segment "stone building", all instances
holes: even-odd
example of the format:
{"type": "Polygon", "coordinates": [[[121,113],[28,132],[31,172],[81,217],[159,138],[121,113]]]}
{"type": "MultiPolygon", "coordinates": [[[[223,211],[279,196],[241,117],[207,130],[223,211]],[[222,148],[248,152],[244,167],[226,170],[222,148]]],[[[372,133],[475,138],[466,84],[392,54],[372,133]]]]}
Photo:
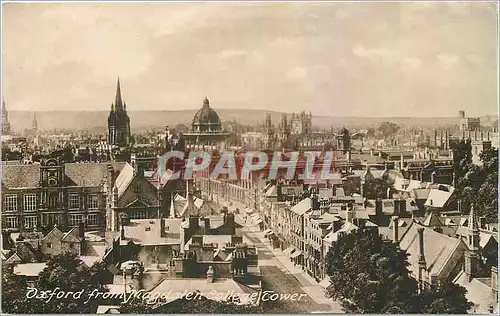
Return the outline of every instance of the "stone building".
{"type": "Polygon", "coordinates": [[[112,169],[115,173],[119,174],[126,163],[114,163],[110,164],[102,163],[61,163],[56,159],[48,159],[39,164],[23,165],[25,164],[2,164],[2,229],[8,229],[14,231],[32,231],[36,229],[51,229],[55,224],[64,230],[78,226],[81,221],[85,222],[85,230],[100,230],[104,228],[105,221],[107,189],[106,185],[108,168],[112,169]]]}
{"type": "Polygon", "coordinates": [[[207,97],[205,98],[201,109],[197,111],[193,119],[190,132],[184,134],[184,138],[188,147],[193,148],[196,146],[207,146],[212,147],[217,146],[227,138],[229,134],[223,131],[221,121],[216,111],[210,107],[210,103],[207,97]]]}

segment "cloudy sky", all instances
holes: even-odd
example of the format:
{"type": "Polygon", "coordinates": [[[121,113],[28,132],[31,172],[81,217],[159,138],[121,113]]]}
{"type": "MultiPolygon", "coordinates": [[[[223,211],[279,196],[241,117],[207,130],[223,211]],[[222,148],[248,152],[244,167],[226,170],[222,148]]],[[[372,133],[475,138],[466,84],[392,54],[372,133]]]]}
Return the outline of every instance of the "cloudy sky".
{"type": "Polygon", "coordinates": [[[104,110],[109,108],[114,96],[118,75],[122,83],[122,91],[129,110],[176,109],[197,109],[206,95],[214,108],[268,109],[287,112],[305,110],[318,114],[342,116],[456,116],[459,109],[465,109],[468,115],[497,114],[497,9],[493,3],[204,3],[71,3],[46,4],[40,3],[14,4],[3,4],[2,34],[3,46],[2,56],[3,94],[9,110],[104,110]]]}

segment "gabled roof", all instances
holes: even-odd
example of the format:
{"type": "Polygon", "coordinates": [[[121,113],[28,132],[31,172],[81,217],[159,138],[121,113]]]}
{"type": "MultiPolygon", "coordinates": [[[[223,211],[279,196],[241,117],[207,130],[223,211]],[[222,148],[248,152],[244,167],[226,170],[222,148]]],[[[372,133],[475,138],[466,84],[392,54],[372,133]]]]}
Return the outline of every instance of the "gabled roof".
{"type": "Polygon", "coordinates": [[[426,261],[426,269],[429,273],[429,275],[439,275],[442,269],[451,259],[454,252],[460,247],[466,247],[461,239],[450,237],[418,224],[416,222],[412,222],[409,227],[400,240],[400,248],[409,254],[408,260],[410,264],[409,270],[415,275],[418,275],[418,268],[419,242],[418,229],[423,227],[424,249],[424,253],[426,261]]]}
{"type": "MultiPolygon", "coordinates": [[[[65,181],[67,181],[69,186],[84,186],[88,187],[99,186],[105,182],[107,175],[107,167],[108,163],[65,163],[64,168],[66,177],[65,181]]],[[[2,164],[2,183],[8,188],[34,188],[39,187],[41,164],[2,164]]],[[[116,162],[111,164],[115,171],[120,171],[126,163],[122,162],[116,162]]]]}
{"type": "Polygon", "coordinates": [[[295,205],[291,208],[291,211],[300,216],[301,216],[305,213],[311,209],[311,200],[310,198],[306,198],[304,199],[295,205]]]}
{"type": "Polygon", "coordinates": [[[423,223],[424,226],[428,227],[443,226],[443,225],[437,214],[435,212],[431,212],[427,217],[423,223]]]}
{"type": "Polygon", "coordinates": [[[117,187],[118,193],[118,197],[121,197],[128,187],[134,178],[135,176],[134,168],[129,164],[127,162],[116,179],[115,184],[116,189],[117,187]]]}
{"type": "Polygon", "coordinates": [[[444,207],[449,200],[452,195],[452,192],[449,192],[435,189],[431,189],[424,205],[428,207],[439,208],[440,208],[444,207]]]}
{"type": "Polygon", "coordinates": [[[64,235],[61,239],[62,242],[73,243],[81,242],[80,241],[80,239],[78,235],[78,229],[76,228],[72,228],[71,230],[64,234],[64,235]]]}

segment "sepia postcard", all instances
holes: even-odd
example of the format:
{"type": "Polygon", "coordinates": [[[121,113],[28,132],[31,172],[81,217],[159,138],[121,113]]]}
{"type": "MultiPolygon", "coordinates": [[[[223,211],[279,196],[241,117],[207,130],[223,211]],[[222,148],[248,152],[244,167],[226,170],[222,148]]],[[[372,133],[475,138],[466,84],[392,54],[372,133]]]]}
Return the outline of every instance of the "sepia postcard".
{"type": "Polygon", "coordinates": [[[1,1],[2,124],[1,129],[1,314],[498,314],[498,214],[499,1],[174,1],[24,1],[1,1]]]}

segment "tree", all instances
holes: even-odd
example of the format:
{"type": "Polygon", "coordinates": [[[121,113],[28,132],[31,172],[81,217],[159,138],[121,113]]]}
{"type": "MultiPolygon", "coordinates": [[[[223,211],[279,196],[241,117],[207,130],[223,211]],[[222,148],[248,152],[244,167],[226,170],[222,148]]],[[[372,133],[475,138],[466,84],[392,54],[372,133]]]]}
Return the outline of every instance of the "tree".
{"type": "Polygon", "coordinates": [[[465,288],[448,281],[440,284],[438,287],[432,288],[427,288],[420,296],[421,308],[420,313],[429,314],[468,314],[469,309],[474,305],[465,298],[466,290],[465,288]]]}
{"type": "Polygon", "coordinates": [[[13,273],[13,266],[4,264],[2,268],[2,293],[1,297],[2,305],[2,311],[6,313],[26,313],[28,312],[26,304],[26,288],[27,284],[25,279],[13,273]]]}
{"type": "Polygon", "coordinates": [[[360,229],[341,235],[337,241],[333,244],[326,258],[327,273],[330,277],[331,285],[327,288],[327,292],[330,297],[340,302],[345,312],[350,313],[447,313],[465,313],[472,306],[465,296],[466,291],[463,287],[447,282],[437,288],[426,289],[419,294],[417,281],[411,277],[408,268],[407,253],[399,248],[397,244],[384,239],[376,230],[360,229]]]}
{"type": "Polygon", "coordinates": [[[409,276],[407,254],[399,249],[396,244],[382,238],[377,231],[362,229],[341,236],[333,245],[327,255],[327,272],[330,277],[331,284],[327,290],[330,297],[340,302],[347,313],[414,313],[415,309],[412,303],[412,297],[417,294],[417,282],[409,276]]]}
{"type": "Polygon", "coordinates": [[[479,216],[485,216],[488,222],[497,222],[498,218],[497,214],[498,210],[498,149],[493,148],[483,151],[480,155],[481,165],[476,165],[472,162],[471,157],[470,142],[462,142],[454,146],[454,160],[455,184],[458,196],[462,201],[465,210],[468,210],[473,205],[479,216]]]}
{"type": "Polygon", "coordinates": [[[390,122],[382,122],[378,128],[378,131],[385,137],[393,136],[394,135],[399,131],[399,127],[397,124],[390,122]]]}
{"type": "Polygon", "coordinates": [[[95,313],[98,307],[103,301],[100,299],[89,299],[89,294],[94,291],[105,292],[109,291],[104,286],[104,282],[105,264],[100,262],[89,268],[82,265],[82,261],[72,254],[67,253],[52,257],[47,263],[46,267],[40,274],[33,288],[37,289],[37,293],[40,294],[44,291],[72,293],[83,292],[80,297],[76,298],[71,295],[60,298],[54,297],[48,301],[48,297],[35,296],[29,295],[26,280],[4,269],[2,288],[2,302],[6,302],[3,307],[5,312],[14,313],[39,314],[50,313],[95,313]],[[7,296],[8,302],[5,301],[7,296]]]}

